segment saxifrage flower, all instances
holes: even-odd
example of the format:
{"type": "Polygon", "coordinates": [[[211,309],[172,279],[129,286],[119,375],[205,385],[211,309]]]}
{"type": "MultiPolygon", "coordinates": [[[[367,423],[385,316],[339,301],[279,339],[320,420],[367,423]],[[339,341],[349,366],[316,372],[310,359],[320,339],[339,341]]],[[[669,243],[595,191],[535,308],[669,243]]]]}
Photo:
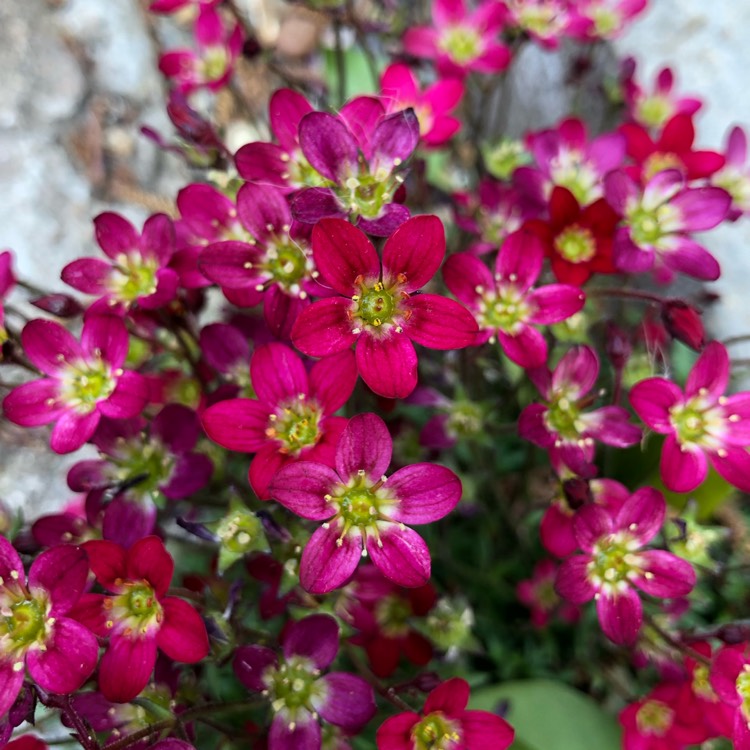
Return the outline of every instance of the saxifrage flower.
{"type": "Polygon", "coordinates": [[[431,564],[429,551],[423,539],[404,524],[424,524],[436,521],[451,512],[460,499],[462,490],[460,479],[448,468],[427,463],[414,464],[400,469],[388,478],[385,473],[391,461],[393,442],[385,424],[377,415],[368,413],[353,417],[342,434],[336,450],[335,469],[320,463],[303,461],[283,467],[272,480],[269,491],[274,499],[301,517],[325,522],[312,536],[302,554],[300,565],[300,579],[304,588],[312,593],[325,593],[341,586],[352,576],[362,556],[367,554],[386,577],[398,584],[409,587],[421,586],[429,580],[431,564]]]}
{"type": "Polygon", "coordinates": [[[456,301],[434,294],[416,294],[436,273],[445,254],[445,236],[441,221],[435,216],[417,216],[404,223],[386,242],[383,250],[382,263],[374,246],[362,232],[341,219],[321,220],[313,230],[313,256],[322,282],[333,288],[340,296],[319,300],[300,314],[292,330],[292,341],[305,354],[318,357],[341,351],[356,343],[356,357],[359,373],[370,388],[379,395],[391,398],[404,398],[413,391],[417,382],[417,357],[412,341],[433,349],[457,349],[474,343],[478,328],[473,316],[456,301]]]}

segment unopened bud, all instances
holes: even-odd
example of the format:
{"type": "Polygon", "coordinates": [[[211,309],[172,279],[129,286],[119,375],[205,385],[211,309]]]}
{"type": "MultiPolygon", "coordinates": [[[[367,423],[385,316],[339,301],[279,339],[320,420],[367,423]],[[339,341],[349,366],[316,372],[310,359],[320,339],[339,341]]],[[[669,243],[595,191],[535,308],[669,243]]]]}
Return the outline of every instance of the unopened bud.
{"type": "Polygon", "coordinates": [[[46,312],[61,318],[71,318],[79,316],[83,312],[83,308],[77,300],[66,294],[56,293],[47,295],[31,300],[31,304],[46,312]]]}
{"type": "Polygon", "coordinates": [[[624,368],[632,353],[632,347],[628,335],[621,327],[610,321],[606,323],[606,330],[605,351],[614,368],[619,371],[624,368]]]}
{"type": "Polygon", "coordinates": [[[694,307],[680,300],[669,300],[662,307],[662,320],[667,330],[671,336],[697,351],[701,351],[705,345],[705,333],[700,312],[694,307]]]}

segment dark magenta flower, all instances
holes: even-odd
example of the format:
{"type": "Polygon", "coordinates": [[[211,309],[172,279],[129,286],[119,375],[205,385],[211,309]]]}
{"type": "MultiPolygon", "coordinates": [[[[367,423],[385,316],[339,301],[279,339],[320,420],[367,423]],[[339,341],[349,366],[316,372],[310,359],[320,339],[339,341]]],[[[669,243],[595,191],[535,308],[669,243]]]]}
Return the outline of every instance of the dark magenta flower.
{"type": "Polygon", "coordinates": [[[15,277],[12,270],[13,257],[10,251],[5,251],[0,254],[0,346],[7,338],[7,333],[4,326],[4,313],[3,298],[8,294],[15,284],[15,277]]]}
{"type": "Polygon", "coordinates": [[[43,690],[60,694],[69,694],[80,688],[96,667],[99,651],[96,636],[85,627],[68,616],[77,603],[86,585],[89,568],[85,552],[77,546],[57,546],[40,554],[31,566],[27,580],[20,557],[8,540],[0,536],[0,608],[2,615],[0,626],[0,717],[4,716],[15,702],[23,684],[27,669],[32,680],[43,690]]]}
{"type": "Polygon", "coordinates": [[[560,461],[576,474],[588,478],[597,473],[592,461],[596,441],[618,447],[626,447],[636,444],[641,439],[641,429],[630,423],[627,410],[618,406],[606,406],[590,411],[583,411],[592,400],[586,396],[595,384],[599,373],[599,361],[594,350],[586,346],[577,346],[566,352],[551,374],[546,367],[528,372],[547,403],[532,403],[524,409],[519,418],[518,427],[520,436],[549,451],[552,459],[560,461]]]}
{"type": "Polygon", "coordinates": [[[688,492],[699,486],[706,478],[709,461],[721,476],[744,491],[750,491],[750,454],[746,451],[750,444],[750,392],[743,392],[728,397],[723,395],[728,384],[730,369],[729,355],[721,343],[714,341],[708,344],[689,373],[684,391],[675,383],[664,378],[648,378],[635,384],[630,393],[631,404],[640,418],[655,432],[666,435],[661,456],[661,477],[667,487],[675,492],[688,492]]]}
{"type": "Polygon", "coordinates": [[[291,205],[294,219],[312,225],[322,218],[349,217],[364,231],[375,236],[388,236],[409,217],[409,210],[395,199],[403,181],[400,172],[418,144],[420,134],[418,120],[412,108],[388,114],[380,100],[370,97],[358,97],[345,104],[338,114],[311,112],[303,117],[299,126],[299,144],[306,159],[316,173],[312,186],[306,187],[294,196],[291,205]]]}
{"type": "Polygon", "coordinates": [[[377,731],[376,740],[378,750],[426,750],[431,747],[440,750],[460,749],[473,750],[504,750],[512,744],[515,734],[513,728],[499,716],[490,712],[466,709],[470,695],[470,687],[464,679],[452,678],[442,683],[428,695],[422,713],[408,712],[391,717],[384,722],[377,731]]]}
{"type": "Polygon", "coordinates": [[[313,230],[313,255],[322,281],[341,295],[318,301],[299,315],[292,331],[292,339],[296,347],[310,356],[323,356],[344,350],[356,343],[357,368],[365,383],[378,394],[390,398],[404,398],[413,391],[417,382],[417,357],[412,341],[433,349],[455,349],[474,344],[478,325],[469,312],[455,301],[433,294],[414,294],[435,275],[445,254],[445,238],[442,224],[436,216],[418,216],[407,221],[385,242],[382,263],[373,245],[361,231],[340,219],[321,220],[313,230]]]}
{"type": "Polygon", "coordinates": [[[750,657],[746,644],[737,646],[726,646],[718,652],[711,667],[710,676],[710,682],[711,686],[721,701],[734,710],[732,734],[733,746],[736,750],[750,750],[750,657]]]}
{"type": "Polygon", "coordinates": [[[333,415],[349,399],[356,383],[357,375],[354,357],[349,350],[319,360],[308,373],[301,359],[291,348],[279,343],[271,343],[257,349],[251,359],[250,374],[257,399],[242,398],[225,400],[210,406],[202,415],[204,429],[211,439],[230,450],[256,453],[249,470],[249,482],[261,500],[269,497],[268,485],[275,473],[287,463],[299,460],[316,461],[333,465],[335,447],[348,420],[333,415]]]}
{"type": "Polygon", "coordinates": [[[102,416],[123,420],[139,414],[148,400],[148,386],[140,374],[123,368],[129,345],[128,333],[122,321],[114,316],[92,316],[85,321],[80,343],[60,324],[46,320],[32,320],[23,329],[21,339],[25,354],[47,377],[21,385],[5,397],[3,405],[5,415],[10,421],[22,426],[31,427],[55,422],[49,443],[56,453],[68,453],[78,449],[91,438],[102,416]]]}
{"type": "Polygon", "coordinates": [[[544,251],[541,241],[531,232],[519,231],[509,236],[498,251],[494,266],[494,273],[477,257],[468,253],[455,254],[449,257],[443,270],[446,286],[474,315],[481,330],[475,343],[480,344],[497,336],[503,351],[515,363],[526,368],[543,366],[547,360],[547,346],[544,336],[535,326],[561,322],[580,311],[585,303],[585,295],[579,288],[565,284],[554,284],[534,288],[535,284],[542,270],[544,251]]]}
{"type": "Polygon", "coordinates": [[[321,463],[303,461],[285,466],[276,474],[269,488],[270,496],[300,517],[324,522],[311,538],[302,554],[300,565],[300,582],[310,593],[325,593],[340,587],[351,578],[361,558],[369,554],[373,562],[387,578],[402,586],[415,587],[426,583],[430,576],[430,554],[423,539],[404,524],[425,524],[439,520],[453,510],[461,496],[461,482],[451,470],[441,466],[425,463],[406,466],[387,478],[385,473],[391,461],[393,443],[385,423],[375,414],[361,414],[352,418],[342,434],[336,450],[335,469],[321,463]]]}
{"type": "Polygon", "coordinates": [[[617,644],[634,645],[643,620],[642,604],[636,589],[660,599],[680,597],[688,594],[695,584],[696,576],[690,563],[669,552],[660,550],[642,550],[659,532],[665,519],[666,504],[662,495],[655,489],[647,487],[639,490],[629,497],[616,514],[599,505],[589,504],[580,509],[574,518],[573,529],[577,543],[585,554],[571,556],[562,563],[558,571],[555,586],[560,595],[574,604],[582,604],[594,598],[600,624],[605,635],[617,644]]]}
{"type": "Polygon", "coordinates": [[[89,312],[126,311],[135,304],[144,309],[154,309],[165,306],[176,296],[179,279],[177,273],[167,266],[175,250],[175,235],[171,220],[165,214],[157,214],[146,220],[141,234],[126,218],[112,212],[104,212],[94,219],[97,242],[110,260],[95,258],[80,258],[64,267],[61,280],[75,289],[102,298],[89,312]]]}
{"type": "Polygon", "coordinates": [[[339,649],[339,628],[334,618],[324,614],[315,614],[293,623],[286,631],[282,643],[282,655],[262,646],[242,646],[236,650],[233,663],[235,674],[248,690],[261,693],[269,698],[274,714],[268,740],[268,750],[320,750],[322,741],[320,720],[339,727],[352,734],[358,733],[376,712],[373,690],[362,678],[343,672],[331,672],[321,675],[333,662],[339,649]]]}
{"type": "Polygon", "coordinates": [[[530,609],[530,617],[532,625],[537,628],[545,628],[555,615],[565,622],[574,623],[580,618],[580,611],[578,607],[562,600],[554,589],[554,584],[559,564],[548,558],[539,561],[534,567],[531,578],[520,581],[516,588],[516,594],[519,600],[530,609]]]}
{"type": "Polygon", "coordinates": [[[193,607],[182,599],[166,595],[173,576],[174,561],[158,537],[150,536],[142,539],[127,550],[112,542],[95,540],[85,543],[92,570],[98,582],[114,595],[85,594],[74,611],[75,618],[86,624],[101,638],[109,637],[109,644],[99,666],[99,688],[104,697],[113,702],[129,702],[144,689],[154,669],[158,648],[172,660],[192,664],[203,659],[209,652],[208,636],[202,619],[193,607]]]}

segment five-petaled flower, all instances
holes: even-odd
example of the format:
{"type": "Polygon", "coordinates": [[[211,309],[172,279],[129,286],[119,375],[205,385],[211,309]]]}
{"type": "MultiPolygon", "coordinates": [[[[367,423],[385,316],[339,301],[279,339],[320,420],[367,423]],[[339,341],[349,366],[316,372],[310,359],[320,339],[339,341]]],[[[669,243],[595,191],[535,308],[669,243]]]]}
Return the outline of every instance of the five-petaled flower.
{"type": "Polygon", "coordinates": [[[312,536],[302,554],[300,565],[300,579],[304,588],[312,593],[326,593],[344,585],[354,573],[361,557],[367,554],[386,577],[403,586],[412,587],[421,586],[429,580],[431,564],[429,551],[423,539],[404,524],[425,524],[439,520],[453,510],[462,495],[461,481],[450,469],[427,463],[408,465],[387,478],[385,472],[390,464],[393,444],[385,423],[373,413],[353,416],[342,434],[336,450],[335,470],[324,464],[304,461],[285,466],[276,474],[269,488],[270,496],[301,517],[325,522],[312,536]]]}
{"type": "Polygon", "coordinates": [[[374,246],[362,232],[340,219],[321,220],[312,232],[313,256],[322,282],[329,285],[340,295],[317,301],[299,315],[292,330],[292,342],[305,354],[318,357],[341,351],[356,343],[356,359],[359,372],[365,382],[377,394],[392,398],[405,398],[417,385],[417,357],[412,341],[433,349],[457,349],[474,343],[478,328],[473,316],[456,301],[434,294],[414,294],[435,275],[445,254],[445,236],[441,221],[435,216],[418,216],[407,221],[385,242],[382,263],[374,246]]]}

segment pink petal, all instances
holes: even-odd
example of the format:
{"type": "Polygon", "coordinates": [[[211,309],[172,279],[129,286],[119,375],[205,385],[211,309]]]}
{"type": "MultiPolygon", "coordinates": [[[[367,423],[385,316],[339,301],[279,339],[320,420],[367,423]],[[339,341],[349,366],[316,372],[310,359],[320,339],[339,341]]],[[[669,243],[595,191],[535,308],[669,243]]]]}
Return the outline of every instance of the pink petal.
{"type": "Polygon", "coordinates": [[[299,128],[299,142],[305,156],[315,170],[328,179],[335,183],[348,172],[356,167],[359,152],[357,142],[349,129],[339,117],[325,112],[311,112],[302,118],[299,128]]]}
{"type": "Polygon", "coordinates": [[[524,291],[533,285],[541,272],[544,255],[544,245],[537,235],[527,229],[521,229],[507,236],[498,253],[495,264],[495,274],[500,276],[502,281],[508,283],[509,281],[516,287],[524,291]]]}
{"type": "Polygon", "coordinates": [[[128,352],[129,344],[129,338],[127,330],[122,320],[118,317],[106,315],[97,315],[86,319],[81,336],[81,348],[87,358],[97,357],[109,364],[113,370],[122,367],[128,352]]]}
{"type": "Polygon", "coordinates": [[[309,396],[308,376],[300,357],[288,346],[278,343],[271,343],[256,349],[250,362],[251,381],[259,400],[274,406],[287,404],[291,401],[297,402],[300,395],[309,396]]]}
{"type": "Polygon", "coordinates": [[[491,292],[495,291],[495,281],[491,271],[479,258],[469,253],[457,253],[448,258],[443,267],[443,277],[446,285],[450,292],[466,305],[470,307],[475,306],[480,299],[481,291],[491,292]]]}
{"type": "Polygon", "coordinates": [[[532,323],[546,325],[563,321],[580,311],[586,302],[585,294],[577,287],[565,284],[551,284],[533,290],[527,297],[528,302],[532,304],[534,310],[528,320],[532,323]]]}
{"type": "Polygon", "coordinates": [[[59,454],[66,454],[77,450],[85,444],[93,435],[100,420],[100,413],[96,410],[83,414],[69,409],[59,417],[51,433],[50,444],[52,450],[59,454]]]}
{"type": "Polygon", "coordinates": [[[376,740],[378,750],[413,750],[414,746],[411,736],[413,727],[420,722],[422,717],[418,713],[409,712],[396,715],[389,718],[377,729],[376,740]]]}
{"type": "Polygon", "coordinates": [[[622,227],[616,231],[613,247],[614,263],[618,270],[627,273],[641,273],[649,270],[654,266],[655,256],[653,248],[637,246],[633,241],[628,228],[622,227]]]}
{"type": "Polygon", "coordinates": [[[58,380],[47,378],[25,383],[13,389],[3,400],[3,410],[5,417],[15,424],[27,427],[33,427],[47,424],[58,419],[65,409],[58,401],[60,387],[58,380]]]}
{"type": "Polygon", "coordinates": [[[246,183],[240,190],[237,196],[237,213],[241,222],[254,238],[264,240],[275,235],[283,236],[285,232],[284,227],[291,225],[291,212],[288,204],[284,196],[281,192],[270,187],[251,183],[246,183]]]}
{"type": "MultiPolygon", "coordinates": [[[[265,185],[270,185],[286,191],[293,189],[287,184],[288,174],[288,162],[289,158],[286,150],[275,144],[260,142],[254,142],[242,146],[235,155],[235,161],[239,174],[243,179],[265,185]]],[[[186,214],[181,207],[181,214],[186,214]]]]}
{"type": "Polygon", "coordinates": [[[408,527],[403,527],[396,523],[377,521],[378,537],[368,533],[366,543],[368,552],[372,561],[385,576],[399,585],[407,587],[417,587],[423,585],[429,581],[431,570],[431,562],[429,550],[421,536],[408,527]]]}
{"type": "Polygon", "coordinates": [[[94,218],[95,234],[97,242],[108,257],[116,260],[118,255],[123,254],[128,255],[140,248],[140,235],[132,224],[122,216],[113,212],[105,212],[94,218]]]}
{"type": "Polygon", "coordinates": [[[175,231],[173,221],[165,214],[159,213],[151,216],[144,222],[141,240],[142,254],[157,259],[160,266],[167,265],[175,249],[175,231]]]}
{"type": "Polygon", "coordinates": [[[588,580],[588,569],[591,559],[588,555],[575,555],[562,562],[556,574],[555,591],[563,598],[575,604],[582,604],[594,598],[598,589],[588,580]]]}
{"type": "Polygon", "coordinates": [[[745,447],[741,447],[726,445],[723,450],[723,455],[713,452],[709,454],[711,462],[716,470],[724,479],[744,492],[750,492],[750,455],[745,447]]]}
{"type": "Polygon", "coordinates": [[[288,464],[296,462],[294,458],[280,452],[280,444],[276,440],[260,449],[253,458],[248,471],[248,480],[251,487],[260,500],[271,500],[270,484],[280,469],[288,464]]]}
{"type": "Polygon", "coordinates": [[[347,349],[342,352],[322,358],[312,368],[310,372],[310,394],[323,408],[324,415],[332,414],[344,405],[348,400],[356,384],[358,373],[355,356],[353,352],[347,349]]]}
{"type": "Polygon", "coordinates": [[[564,389],[569,391],[569,397],[579,398],[587,393],[593,388],[599,373],[599,363],[598,358],[594,350],[587,346],[579,345],[573,347],[566,352],[554,370],[552,378],[552,390],[556,391],[564,389]]]}
{"type": "Polygon", "coordinates": [[[425,702],[423,714],[427,715],[439,711],[451,718],[460,716],[464,713],[470,697],[470,689],[468,683],[460,678],[452,678],[443,682],[430,692],[425,702]]]}
{"type": "Polygon", "coordinates": [[[295,656],[301,656],[310,660],[321,671],[329,667],[335,658],[339,648],[339,627],[335,619],[327,614],[313,614],[294,623],[288,628],[283,638],[283,648],[284,656],[288,660],[295,656]]]}
{"type": "Polygon", "coordinates": [[[471,69],[484,73],[496,73],[502,71],[510,64],[511,58],[511,54],[508,48],[499,43],[491,42],[482,54],[471,62],[471,69]]]}
{"type": "Polygon", "coordinates": [[[656,489],[649,487],[642,487],[635,492],[624,502],[616,516],[615,525],[618,529],[627,530],[641,545],[645,545],[653,539],[660,530],[666,516],[666,505],[663,495],[656,489]]]}
{"type": "Polygon", "coordinates": [[[263,281],[264,271],[255,267],[258,261],[259,251],[254,247],[244,242],[233,240],[214,242],[203,249],[199,259],[199,268],[206,277],[223,288],[234,289],[243,289],[263,281]]]}
{"type": "Polygon", "coordinates": [[[604,634],[615,643],[619,645],[630,646],[634,645],[638,637],[642,621],[642,605],[640,599],[635,591],[629,588],[612,596],[602,591],[596,601],[597,614],[604,634]]]}
{"type": "Polygon", "coordinates": [[[171,659],[178,662],[192,664],[200,661],[208,655],[209,649],[208,635],[203,620],[195,609],[185,601],[176,597],[165,597],[160,603],[163,609],[164,619],[156,637],[157,646],[171,659]]]}
{"type": "Polygon", "coordinates": [[[673,433],[675,429],[670,418],[670,408],[684,401],[682,390],[673,382],[664,378],[649,378],[638,382],[631,388],[629,396],[632,405],[635,411],[645,424],[658,433],[667,434],[673,433]]]}
{"type": "Polygon", "coordinates": [[[149,536],[140,540],[129,549],[126,556],[126,577],[133,580],[145,580],[152,586],[158,598],[162,598],[166,593],[172,580],[174,569],[174,562],[171,556],[167,551],[162,540],[156,536],[149,536]]]}
{"type": "Polygon", "coordinates": [[[120,584],[114,583],[119,579],[127,578],[126,561],[126,552],[121,546],[110,541],[98,540],[92,540],[85,543],[84,548],[88,555],[91,569],[99,583],[108,590],[119,592],[120,584]]]}
{"type": "Polygon", "coordinates": [[[710,341],[693,366],[686,380],[685,393],[688,398],[699,394],[702,388],[706,391],[700,394],[709,402],[715,402],[726,390],[728,383],[730,371],[729,357],[725,346],[717,341],[710,341]]]}
{"type": "Polygon", "coordinates": [[[209,437],[215,442],[228,449],[244,452],[255,452],[267,445],[269,440],[265,433],[268,426],[270,413],[268,406],[261,404],[257,401],[245,398],[222,401],[209,407],[202,414],[203,427],[209,437]]]}
{"type": "Polygon", "coordinates": [[[690,447],[680,445],[674,435],[668,435],[663,445],[660,466],[661,477],[667,488],[675,492],[689,492],[699,486],[705,478],[707,473],[707,460],[702,450],[695,446],[690,447]]]}
{"type": "Polygon", "coordinates": [[[70,545],[61,545],[42,552],[33,563],[29,571],[28,584],[30,591],[36,595],[43,594],[51,604],[49,615],[56,618],[68,612],[79,599],[86,586],[89,569],[88,557],[82,548],[70,545]]]}
{"type": "Polygon", "coordinates": [[[297,715],[297,721],[293,724],[279,714],[275,717],[272,723],[268,738],[268,747],[277,750],[320,750],[322,741],[320,725],[304,710],[297,715]]]}
{"type": "Polygon", "coordinates": [[[493,747],[497,750],[504,750],[510,746],[515,736],[515,730],[501,717],[487,711],[470,710],[463,713],[461,717],[462,740],[467,748],[493,747]]]}
{"type": "Polygon", "coordinates": [[[14,580],[25,581],[25,573],[23,564],[18,553],[10,542],[4,537],[0,536],[0,576],[3,580],[9,582],[14,580]]]}
{"type": "Polygon", "coordinates": [[[313,254],[316,266],[321,275],[321,281],[332,287],[341,294],[350,297],[360,291],[355,281],[360,276],[367,280],[378,279],[380,272],[380,263],[377,252],[365,234],[351,225],[348,221],[341,219],[321,219],[314,227],[312,237],[313,254]]]}
{"type": "Polygon", "coordinates": [[[372,687],[360,677],[342,672],[332,672],[321,678],[327,688],[324,701],[313,699],[313,704],[323,720],[329,723],[343,728],[349,732],[355,733],[361,730],[372,718],[377,710],[372,687]]]}
{"type": "Polygon", "coordinates": [[[523,409],[518,420],[518,432],[521,437],[543,448],[551,448],[555,442],[555,436],[547,426],[545,416],[548,410],[547,406],[537,403],[533,403],[523,409]]]}
{"type": "Polygon", "coordinates": [[[738,706],[743,702],[736,686],[737,678],[744,669],[747,661],[739,650],[724,647],[716,656],[711,667],[710,682],[719,699],[730,706],[738,706]]]}
{"type": "Polygon", "coordinates": [[[348,315],[354,308],[354,303],[349,299],[337,297],[316,301],[308,308],[302,311],[293,325],[291,334],[294,345],[301,351],[310,356],[322,357],[345,350],[357,341],[358,335],[352,332],[353,325],[348,315]]]}
{"type": "Polygon", "coordinates": [[[94,258],[80,258],[70,263],[63,268],[61,275],[62,281],[77,290],[88,294],[101,295],[109,291],[107,283],[109,277],[112,273],[112,265],[102,259],[94,258]]]}
{"type": "Polygon", "coordinates": [[[614,521],[611,514],[604,507],[594,504],[582,506],[576,513],[573,520],[573,529],[576,540],[581,548],[590,553],[598,541],[612,533],[615,529],[614,521]]]}
{"type": "Polygon", "coordinates": [[[439,520],[452,511],[459,502],[462,492],[461,482],[454,472],[446,467],[425,463],[411,465],[400,469],[388,478],[385,486],[388,492],[399,500],[395,508],[389,515],[389,519],[408,524],[424,524],[439,520]]]}
{"type": "Polygon", "coordinates": [[[355,351],[357,364],[360,375],[369,388],[377,394],[386,398],[405,398],[413,391],[417,383],[417,356],[412,343],[405,334],[393,331],[379,339],[366,333],[361,336],[355,351]]]}
{"type": "Polygon", "coordinates": [[[366,413],[357,415],[350,419],[339,441],[336,454],[336,471],[345,482],[351,477],[356,477],[362,469],[372,482],[380,480],[390,465],[392,453],[392,440],[387,427],[380,417],[372,413],[366,413]]]}
{"type": "Polygon", "coordinates": [[[67,329],[55,322],[41,319],[37,319],[29,322],[24,328],[21,334],[21,341],[24,352],[33,365],[47,375],[56,376],[64,365],[64,362],[76,363],[82,359],[82,351],[78,342],[67,329]]]}
{"type": "Polygon", "coordinates": [[[439,33],[436,29],[425,27],[412,27],[406,30],[402,39],[402,43],[405,51],[413,56],[433,59],[437,55],[443,53],[438,49],[439,33]]]}
{"type": "Polygon", "coordinates": [[[633,583],[644,592],[660,599],[682,597],[690,593],[696,582],[696,576],[695,571],[690,563],[669,552],[662,550],[649,550],[638,554],[639,562],[638,566],[644,573],[633,579],[633,583]]]}
{"type": "Polygon", "coordinates": [[[152,637],[131,638],[123,637],[113,637],[107,650],[101,660],[99,667],[99,689],[106,699],[118,703],[126,703],[138,696],[148,683],[155,666],[157,652],[156,639],[152,637]]]}
{"type": "Polygon", "coordinates": [[[278,666],[278,660],[275,652],[268,648],[255,645],[251,646],[240,646],[235,652],[233,663],[234,672],[241,683],[249,690],[255,692],[261,692],[267,688],[263,676],[267,668],[278,666]]]}
{"type": "Polygon", "coordinates": [[[332,517],[336,511],[325,498],[333,487],[342,482],[334,470],[322,464],[308,461],[300,461],[288,464],[278,471],[270,483],[268,489],[269,496],[300,517],[315,520],[324,520],[332,517]]]}
{"type": "Polygon", "coordinates": [[[105,416],[115,419],[128,419],[139,415],[149,401],[148,383],[142,374],[131,371],[126,371],[118,378],[114,391],[107,399],[96,404],[99,412],[105,416]]]}
{"type": "Polygon", "coordinates": [[[680,272],[698,279],[713,281],[719,278],[721,271],[718,261],[701,245],[688,237],[675,237],[675,246],[668,251],[661,253],[661,258],[664,264],[673,271],[680,272]]]}
{"type": "Polygon", "coordinates": [[[303,551],[300,561],[300,583],[307,592],[314,594],[324,594],[341,587],[350,579],[357,567],[361,557],[362,545],[361,535],[358,529],[352,529],[342,536],[344,522],[340,520],[315,531],[303,551]]]}
{"type": "Polygon", "coordinates": [[[370,168],[374,173],[384,169],[392,172],[402,163],[408,160],[418,144],[420,136],[419,129],[419,122],[413,108],[408,108],[385,116],[378,121],[368,145],[371,152],[370,161],[370,168]]]}
{"type": "Polygon", "coordinates": [[[699,188],[687,188],[678,195],[670,202],[670,206],[677,208],[681,214],[680,230],[688,232],[706,231],[715,227],[723,221],[726,217],[732,202],[731,196],[724,189],[712,187],[701,187],[699,188]]]}
{"type": "Polygon", "coordinates": [[[274,92],[269,104],[269,116],[271,129],[280,144],[289,151],[296,147],[299,124],[303,117],[314,110],[306,98],[296,91],[284,88],[274,92]]]}
{"type": "Polygon", "coordinates": [[[453,300],[434,294],[421,294],[404,301],[404,307],[412,313],[404,327],[404,331],[414,342],[433,349],[446,350],[462,348],[473,344],[478,330],[478,325],[472,314],[461,305],[453,300]]]}
{"type": "Polygon", "coordinates": [[[507,357],[512,361],[524,368],[532,368],[539,367],[545,364],[548,353],[546,341],[542,333],[529,325],[521,324],[514,335],[510,335],[501,331],[497,332],[498,340],[507,357]]]}
{"type": "Polygon", "coordinates": [[[13,705],[20,692],[24,682],[25,676],[25,669],[14,670],[14,660],[4,660],[0,662],[0,716],[4,717],[13,705]]]}
{"type": "Polygon", "coordinates": [[[577,545],[572,528],[572,516],[564,511],[562,501],[554,501],[543,516],[540,525],[540,537],[543,547],[552,554],[558,557],[563,558],[573,553],[576,549],[577,545]]]}
{"type": "Polygon", "coordinates": [[[445,254],[445,234],[442,222],[437,216],[424,215],[414,217],[405,222],[388,238],[383,249],[383,259],[384,281],[388,283],[404,276],[405,280],[399,282],[399,291],[410,293],[421,288],[430,281],[439,268],[445,254]]]}
{"type": "Polygon", "coordinates": [[[330,188],[318,187],[300,189],[291,200],[291,209],[294,220],[306,224],[315,224],[324,218],[331,219],[345,220],[348,214],[348,209],[330,188]]]}
{"type": "Polygon", "coordinates": [[[58,617],[49,629],[45,642],[46,650],[33,649],[28,652],[26,660],[30,675],[41,688],[54,693],[68,694],[77,690],[93,672],[98,660],[99,648],[96,636],[81,624],[65,617],[58,617]]]}

